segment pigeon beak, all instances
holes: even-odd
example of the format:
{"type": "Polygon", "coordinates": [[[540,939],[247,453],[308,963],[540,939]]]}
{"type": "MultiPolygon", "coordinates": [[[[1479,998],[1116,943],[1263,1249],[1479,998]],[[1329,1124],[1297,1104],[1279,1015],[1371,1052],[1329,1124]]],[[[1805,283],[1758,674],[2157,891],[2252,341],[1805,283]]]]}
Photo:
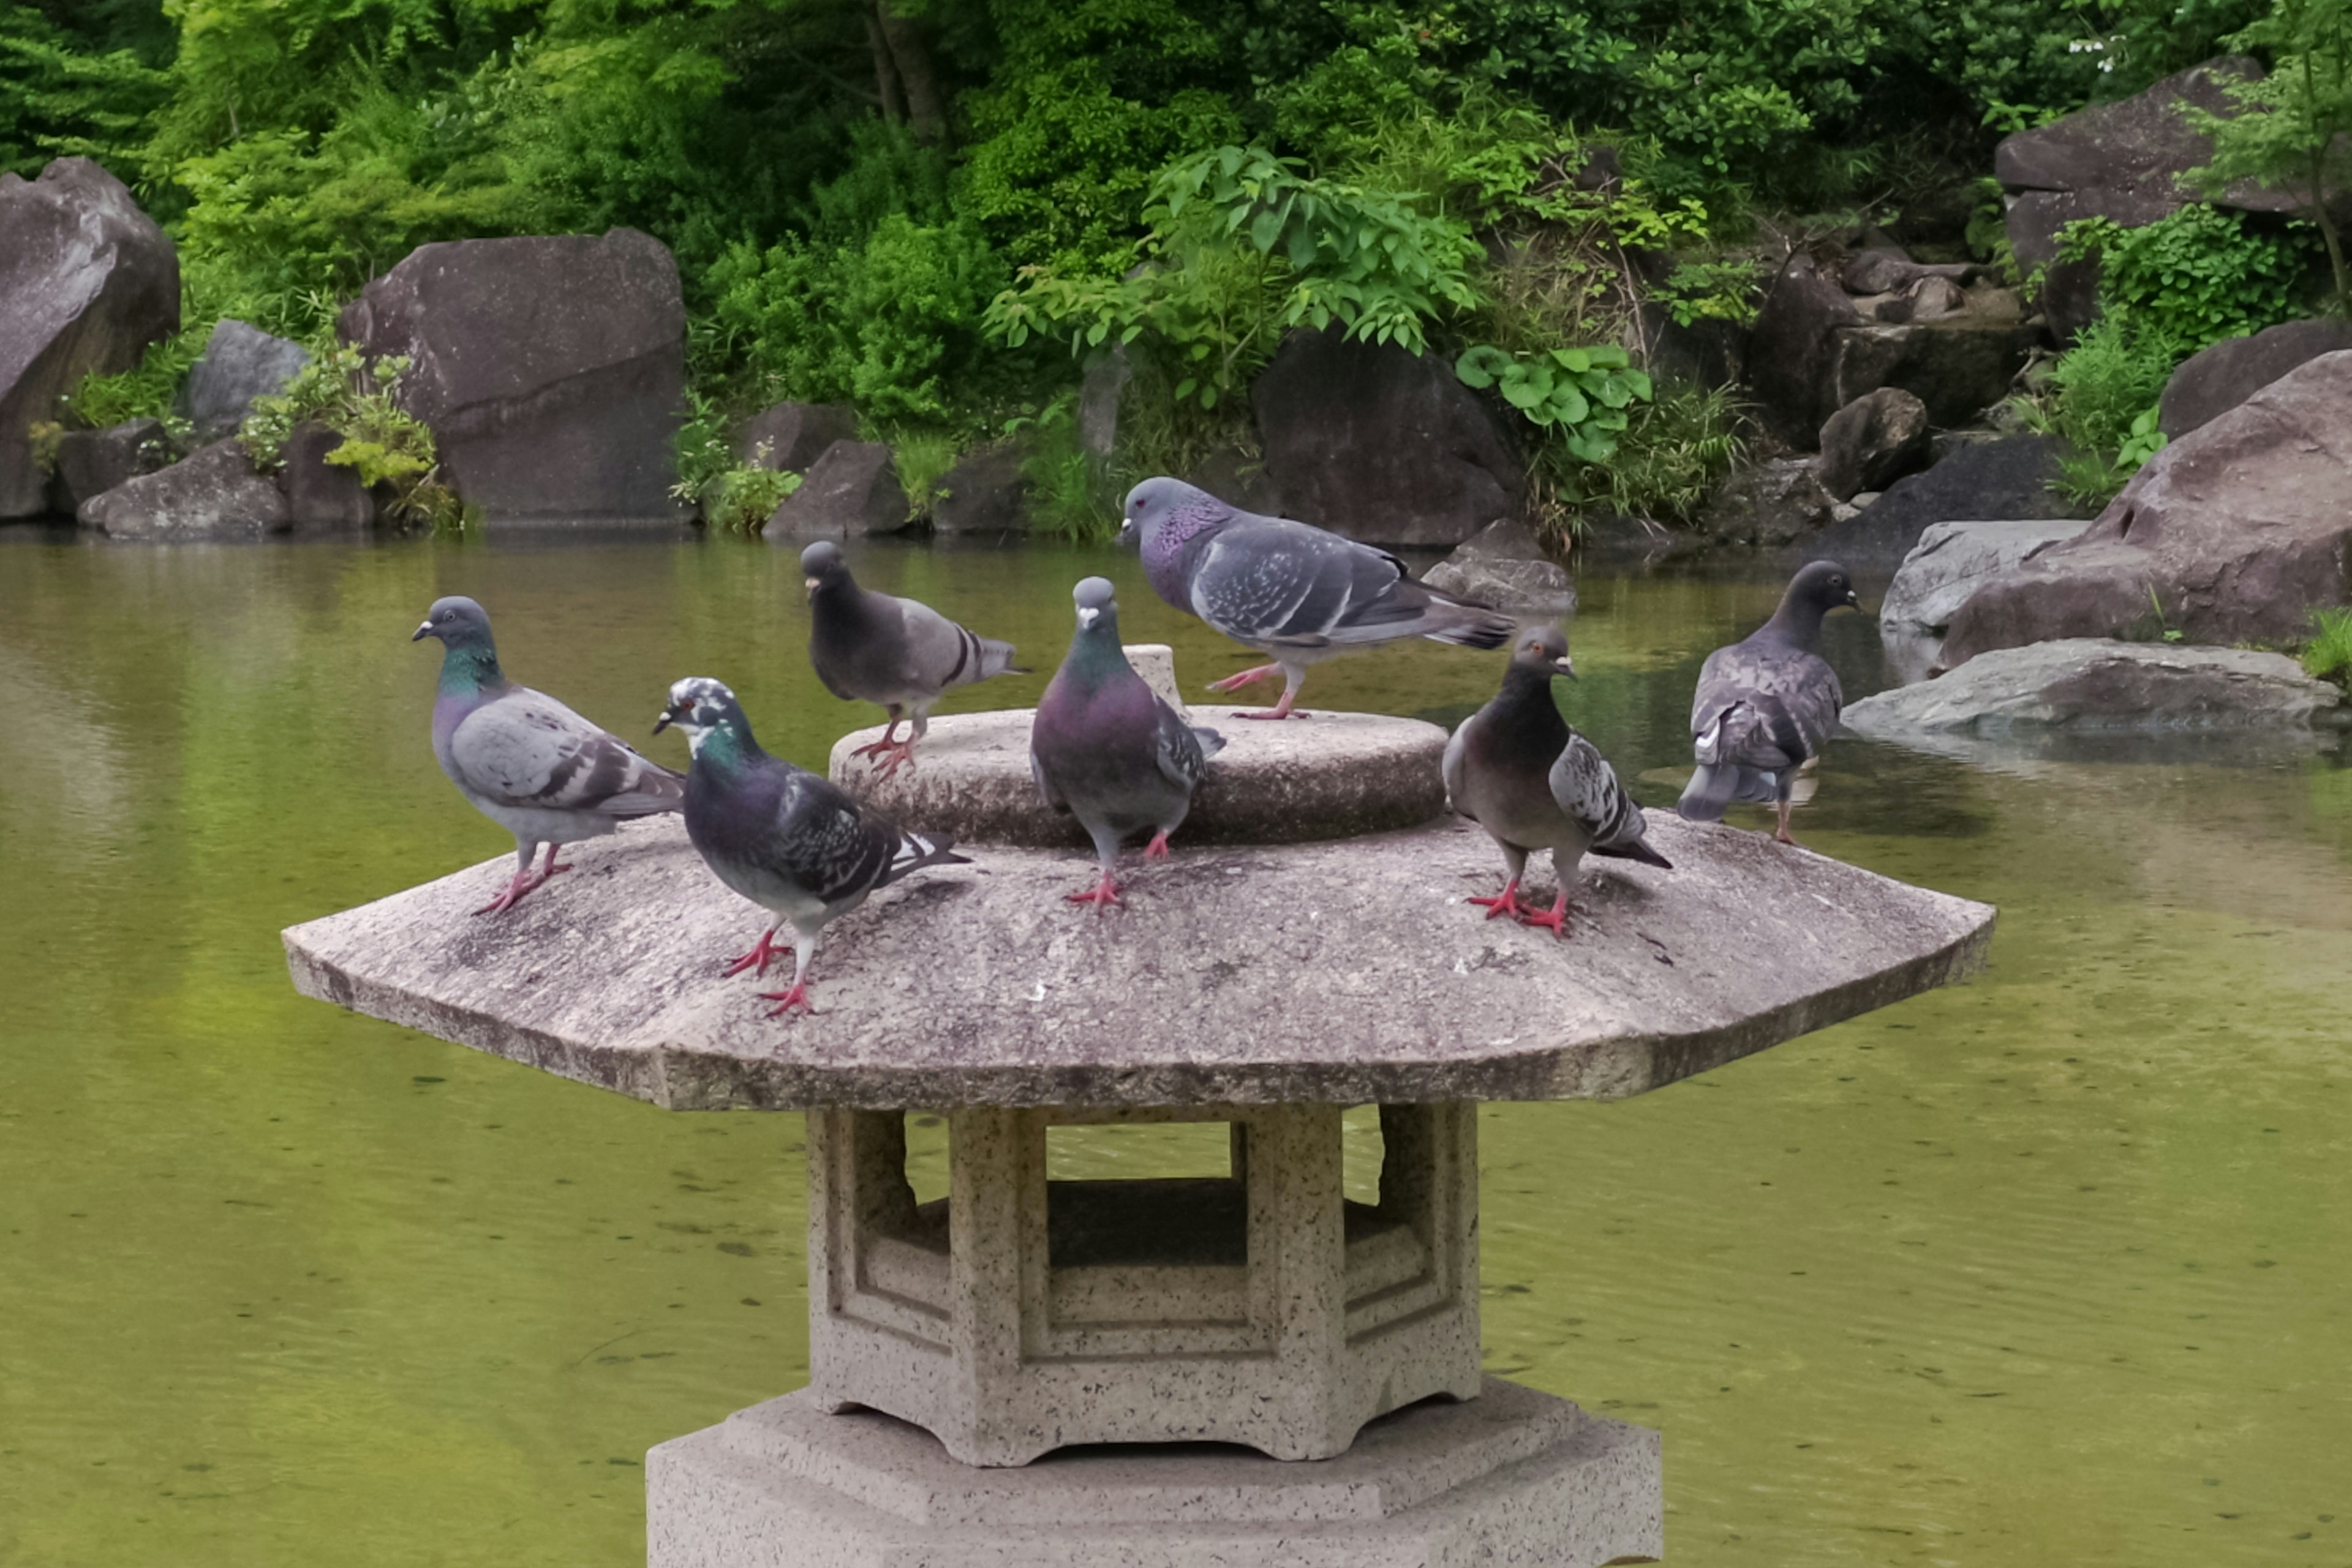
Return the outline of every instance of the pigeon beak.
{"type": "Polygon", "coordinates": [[[1099,617],[1099,610],[1090,607],[1079,609],[1076,614],[1081,629],[1091,629],[1099,617]]]}
{"type": "Polygon", "coordinates": [[[657,735],[665,731],[679,715],[676,708],[667,708],[660,713],[653,729],[653,734],[657,735]]]}
{"type": "Polygon", "coordinates": [[[1114,542],[1123,546],[1129,544],[1136,540],[1138,533],[1137,525],[1132,518],[1123,517],[1114,542]]]}
{"type": "Polygon", "coordinates": [[[813,577],[804,578],[804,591],[813,595],[819,586],[819,579],[813,577]]]}
{"type": "Polygon", "coordinates": [[[1857,591],[1849,588],[1846,597],[1846,603],[1858,610],[1863,606],[1857,591]]]}
{"type": "Polygon", "coordinates": [[[1553,668],[1556,672],[1571,679],[1577,679],[1578,678],[1571,660],[1568,656],[1563,656],[1554,662],[1553,668]]]}
{"type": "Polygon", "coordinates": [[[412,636],[412,642],[423,639],[432,635],[432,626],[429,620],[421,624],[412,636]]]}

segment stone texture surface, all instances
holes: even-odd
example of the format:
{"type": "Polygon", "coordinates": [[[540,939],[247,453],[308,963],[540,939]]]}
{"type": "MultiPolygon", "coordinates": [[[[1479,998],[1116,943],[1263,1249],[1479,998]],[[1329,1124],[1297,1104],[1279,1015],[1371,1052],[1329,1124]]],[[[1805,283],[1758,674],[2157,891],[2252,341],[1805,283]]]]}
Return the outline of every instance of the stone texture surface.
{"type": "Polygon", "coordinates": [[[50,481],[50,509],[66,516],[77,515],[82,504],[131,479],[159,470],[171,461],[170,443],[162,421],[144,417],[100,430],[69,431],[60,439],[50,481]]]}
{"type": "Polygon", "coordinates": [[[2052,437],[2019,436],[1956,445],[1934,466],[1895,481],[1855,518],[1833,527],[1818,542],[1817,549],[1839,558],[1896,560],[1912,551],[1929,524],[1951,521],[2002,521],[2065,517],[2068,505],[2048,489],[2048,480],[2055,474],[2059,450],[2052,437]]]}
{"type": "Polygon", "coordinates": [[[1499,517],[1517,515],[1525,498],[1525,469],[1502,415],[1458,380],[1444,354],[1417,356],[1392,345],[1349,342],[1336,329],[1292,331],[1253,385],[1252,395],[1268,476],[1297,518],[1361,541],[1391,546],[1454,546],[1499,517]]]}
{"type": "Polygon", "coordinates": [[[85,503],[78,512],[80,524],[118,539],[163,542],[252,539],[289,527],[290,518],[285,495],[272,480],[256,471],[237,440],[228,439],[207,446],[168,468],[130,479],[85,503]]]}
{"type": "Polygon", "coordinates": [[[896,473],[892,450],[887,444],[842,440],[831,445],[808,470],[801,486],[777,507],[762,532],[771,542],[797,548],[812,538],[860,536],[901,531],[910,524],[909,502],[896,473]]]}
{"type": "Polygon", "coordinates": [[[282,465],[277,475],[278,486],[286,496],[289,525],[298,531],[330,532],[365,529],[376,521],[376,502],[351,467],[329,464],[325,458],[342,445],[342,436],[320,423],[306,421],[296,425],[281,447],[282,465]]]}
{"type": "Polygon", "coordinates": [[[604,235],[481,239],[427,244],[368,285],[341,318],[340,331],[372,356],[405,355],[414,363],[401,383],[401,402],[435,431],[444,478],[464,500],[498,519],[677,521],[683,510],[669,490],[676,480],[673,442],[685,402],[685,316],[675,260],[662,243],[633,229],[614,229],[604,235]]]}
{"type": "Polygon", "coordinates": [[[2004,520],[1950,521],[1930,525],[1901,564],[1880,602],[1881,623],[1941,632],[1962,604],[1987,580],[2024,562],[2042,550],[2077,536],[2089,525],[2084,520],[2004,520]]]}
{"type": "Polygon", "coordinates": [[[755,467],[804,473],[835,442],[856,439],[857,425],[855,410],[845,405],[788,401],[772,405],[748,419],[738,433],[735,448],[741,461],[755,467]]]}
{"type": "Polygon", "coordinates": [[[1501,519],[1488,525],[1423,574],[1423,581],[1436,588],[1511,612],[1538,616],[1564,616],[1573,614],[1577,602],[1573,578],[1566,567],[1550,559],[1528,525],[1518,519],[1501,519]]]}
{"type": "Polygon", "coordinates": [[[47,480],[30,457],[29,426],[55,418],[58,403],[89,373],[117,373],[136,366],[146,345],[179,329],[179,271],[173,244],[114,176],[88,158],[68,157],[50,162],[34,182],[0,173],[0,520],[37,515],[47,508],[47,480]]]}
{"type": "Polygon", "coordinates": [[[1199,1448],[1139,1454],[1105,1448],[1063,1456],[1015,1471],[961,1467],[926,1434],[881,1414],[823,1415],[804,1394],[785,1395],[650,1450],[646,1459],[649,1568],[1467,1568],[1475,1563],[1578,1568],[1658,1559],[1664,1550],[1659,1436],[1504,1381],[1488,1378],[1476,1400],[1419,1405],[1373,1424],[1346,1455],[1289,1464],[1239,1451],[1199,1448]]]}
{"type": "Polygon", "coordinates": [[[1929,453],[1930,419],[1927,406],[1915,394],[1887,385],[1863,395],[1834,413],[1820,430],[1818,477],[1822,487],[1834,500],[1848,500],[1861,491],[1883,491],[1890,482],[1926,465],[1929,453]]]}
{"type": "Polygon", "coordinates": [[[926,1428],[962,1464],[1013,1467],[1072,1444],[1199,1441],[1238,1442],[1280,1459],[1327,1458],[1344,1452],[1367,1420],[1433,1394],[1473,1398],[1480,1388],[1475,1106],[1461,1103],[1381,1108],[1383,1160],[1377,1204],[1345,1201],[1340,1107],[1324,1104],[1106,1111],[972,1107],[950,1111],[950,1196],[919,1207],[906,1178],[903,1112],[825,1109],[809,1115],[810,1397],[823,1409],[874,1408],[926,1428]],[[1047,1130],[1055,1124],[1099,1120],[1225,1122],[1231,1155],[1224,1177],[1048,1182],[1047,1130]]]}
{"type": "Polygon", "coordinates": [[[1771,548],[1797,542],[1817,534],[1835,515],[1836,500],[1822,484],[1814,461],[1804,458],[1776,458],[1736,470],[1708,503],[1699,521],[1706,531],[1718,542],[1771,548]]]}
{"type": "Polygon", "coordinates": [[[955,534],[992,534],[1026,531],[1031,521],[1029,488],[1022,470],[1023,453],[1014,446],[1000,445],[964,455],[948,472],[940,483],[944,492],[932,506],[929,522],[936,532],[955,534]]]}
{"type": "Polygon", "coordinates": [[[1125,908],[1097,916],[1063,900],[1089,874],[1085,855],[996,847],[888,889],[829,928],[814,982],[814,1016],[772,1021],[751,980],[719,973],[766,921],[710,876],[675,822],[633,826],[572,851],[576,869],[497,921],[470,916],[511,873],[507,856],[284,933],[294,984],[306,994],[671,1108],[1364,1102],[1622,1097],[1645,1091],[1964,975],[1981,960],[1994,911],[1739,831],[1651,813],[1648,839],[1675,868],[1589,860],[1579,880],[1574,940],[1486,921],[1463,900],[1498,888],[1502,866],[1485,833],[1465,823],[1308,845],[1185,848],[1166,862],[1128,864],[1125,908]]]}
{"type": "Polygon", "coordinates": [[[2082,535],[1983,584],[1953,617],[1944,653],[1955,667],[1990,649],[2064,637],[2144,637],[2168,628],[2201,643],[2294,642],[2307,634],[2310,609],[2352,601],[2352,350],[2315,358],[2155,455],[2082,535]]]}
{"type": "Polygon", "coordinates": [[[2246,398],[2320,354],[2352,349],[2352,321],[2309,320],[2284,323],[2253,334],[2216,342],[2191,356],[2174,371],[2160,397],[2158,427],[2168,438],[2177,439],[2244,402],[2246,398]]]}
{"type": "MultiPolygon", "coordinates": [[[[1192,709],[1192,722],[1217,729],[1227,740],[1195,793],[1192,811],[1173,839],[1180,845],[1283,842],[1389,830],[1430,822],[1444,812],[1439,770],[1447,731],[1423,721],[1316,709],[1306,721],[1261,722],[1235,717],[1251,710],[1219,706],[1192,709]]],[[[1041,805],[1029,763],[1030,711],[1002,710],[935,718],[912,766],[881,781],[870,761],[853,757],[854,749],[880,739],[881,726],[851,732],[835,742],[829,775],[861,799],[899,822],[951,834],[963,842],[1072,847],[1089,842],[1074,820],[1041,805]]]]}
{"type": "Polygon", "coordinates": [[[1772,437],[1799,450],[1811,448],[1825,418],[1846,400],[1826,401],[1825,388],[1832,384],[1840,331],[1861,324],[1864,317],[1834,276],[1824,276],[1811,257],[1801,253],[1791,258],[1769,287],[1748,337],[1745,363],[1761,421],[1772,437]]]}
{"type": "Polygon", "coordinates": [[[193,424],[194,443],[206,444],[236,435],[256,397],[277,395],[310,362],[310,353],[295,342],[268,333],[240,321],[226,318],[216,323],[199,359],[194,364],[176,398],[176,411],[193,424]]]}
{"type": "Polygon", "coordinates": [[[1910,732],[1968,733],[1992,738],[2016,730],[2190,731],[2334,724],[2343,718],[2341,689],[2305,675],[2297,662],[2283,655],[2255,650],[2072,638],[1984,653],[1936,679],[1874,695],[1846,708],[1843,721],[1857,733],[1886,739],[1910,732]]]}

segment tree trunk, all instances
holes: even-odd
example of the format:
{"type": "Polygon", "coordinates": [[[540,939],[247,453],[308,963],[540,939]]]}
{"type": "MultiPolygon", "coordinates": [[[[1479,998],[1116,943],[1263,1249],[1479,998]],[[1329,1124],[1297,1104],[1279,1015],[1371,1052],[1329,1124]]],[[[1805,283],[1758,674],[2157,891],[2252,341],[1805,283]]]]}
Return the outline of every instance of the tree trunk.
{"type": "Polygon", "coordinates": [[[889,0],[877,0],[877,23],[905,92],[906,118],[918,142],[933,146],[945,139],[946,121],[929,47],[917,23],[897,12],[889,0]]]}
{"type": "Polygon", "coordinates": [[[902,92],[899,74],[894,63],[893,52],[886,37],[883,25],[874,11],[868,10],[865,19],[874,64],[878,97],[886,121],[892,124],[905,123],[907,117],[907,105],[902,92]]]}

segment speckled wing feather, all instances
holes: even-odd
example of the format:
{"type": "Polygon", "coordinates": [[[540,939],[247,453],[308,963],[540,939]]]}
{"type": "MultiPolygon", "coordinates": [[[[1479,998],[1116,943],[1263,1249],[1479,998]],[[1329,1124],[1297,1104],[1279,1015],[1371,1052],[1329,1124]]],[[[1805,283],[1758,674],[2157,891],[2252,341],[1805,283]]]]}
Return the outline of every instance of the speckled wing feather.
{"type": "Polygon", "coordinates": [[[683,801],[683,778],[637,754],[625,743],[542,692],[518,687],[473,710],[450,735],[450,756],[460,783],[475,795],[498,805],[511,807],[591,813],[621,819],[677,809],[683,801]]]}
{"type": "Polygon", "coordinates": [[[752,845],[750,858],[760,868],[783,878],[818,900],[830,904],[885,883],[900,837],[890,824],[866,816],[844,791],[814,774],[793,767],[782,780],[769,833],[752,845]]]}
{"type": "Polygon", "coordinates": [[[1204,773],[1208,758],[1223,749],[1225,738],[1217,731],[1188,726],[1163,700],[1154,699],[1158,720],[1157,766],[1162,776],[1189,795],[1198,784],[1204,773]]]}
{"type": "Polygon", "coordinates": [[[1591,852],[1643,859],[1662,865],[1669,864],[1645,843],[1646,817],[1625,792],[1611,765],[1584,734],[1571,731],[1568,744],[1549,772],[1549,781],[1553,798],[1590,838],[1591,852]]]}
{"type": "Polygon", "coordinates": [[[1703,665],[1694,700],[1692,722],[1696,760],[1706,766],[1735,765],[1775,773],[1819,754],[1835,732],[1843,703],[1842,688],[1834,670],[1824,659],[1809,651],[1752,639],[1715,651],[1703,665]]]}
{"type": "Polygon", "coordinates": [[[1212,540],[1194,566],[1191,585],[1192,606],[1205,622],[1242,640],[1312,647],[1350,638],[1348,631],[1384,626],[1383,635],[1408,635],[1393,623],[1413,618],[1413,606],[1381,602],[1406,574],[1397,558],[1314,528],[1277,519],[1252,519],[1229,525],[1212,540]]]}

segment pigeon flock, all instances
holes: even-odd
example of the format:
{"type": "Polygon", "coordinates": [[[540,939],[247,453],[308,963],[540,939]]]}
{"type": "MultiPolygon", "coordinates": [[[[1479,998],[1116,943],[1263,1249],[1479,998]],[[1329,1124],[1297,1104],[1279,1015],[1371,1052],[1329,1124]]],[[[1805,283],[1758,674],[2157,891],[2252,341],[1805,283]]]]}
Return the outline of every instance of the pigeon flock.
{"type": "MultiPolygon", "coordinates": [[[[1647,822],[1598,749],[1560,715],[1551,682],[1575,674],[1564,635],[1415,582],[1397,557],[1305,523],[1242,511],[1172,478],[1139,483],[1126,499],[1120,539],[1139,545],[1147,579],[1159,596],[1271,660],[1213,684],[1223,692],[1279,673],[1286,684],[1276,707],[1242,718],[1289,720],[1307,666],[1339,654],[1414,637],[1485,650],[1517,642],[1496,696],[1455,729],[1441,763],[1449,806],[1492,837],[1506,863],[1502,891],[1469,903],[1567,939],[1570,888],[1586,854],[1672,867],[1645,839],[1647,822]],[[1520,900],[1528,858],[1549,850],[1557,892],[1549,909],[1520,900]]],[[[723,969],[730,977],[793,957],[791,985],[758,994],[780,1016],[810,1012],[808,973],[824,927],[891,882],[929,867],[968,863],[947,836],[902,828],[830,781],[762,750],[734,692],[709,676],[675,681],[654,730],[680,729],[692,754],[684,775],[659,765],[551,698],[507,679],[482,605],[456,595],[436,600],[411,639],[438,638],[445,651],[431,725],[436,760],[468,802],[514,836],[518,866],[506,889],[476,913],[504,911],[563,870],[558,848],[643,816],[681,811],[688,838],[714,876],[773,917],[753,944],[723,969]]],[[[1188,723],[1131,668],[1120,640],[1113,584],[1093,575],[1075,585],[1076,631],[1032,719],[1030,766],[1043,805],[1076,819],[1095,845],[1098,879],[1066,898],[1100,912],[1121,901],[1115,868],[1123,842],[1148,834],[1145,858],[1163,859],[1224,736],[1188,723]]],[[[1816,561],[1797,573],[1768,624],[1705,660],[1692,708],[1695,773],[1678,805],[1683,817],[1714,822],[1733,801],[1775,805],[1777,840],[1794,845],[1788,830],[1793,784],[1836,731],[1843,693],[1818,647],[1825,614],[1861,602],[1842,566],[1816,561]]],[[[931,707],[948,689],[1021,670],[1012,644],[979,636],[917,601],[861,589],[835,544],[819,541],[801,554],[811,609],[810,663],[834,696],[879,704],[890,720],[881,741],[856,751],[881,778],[911,765],[931,707]]]]}

